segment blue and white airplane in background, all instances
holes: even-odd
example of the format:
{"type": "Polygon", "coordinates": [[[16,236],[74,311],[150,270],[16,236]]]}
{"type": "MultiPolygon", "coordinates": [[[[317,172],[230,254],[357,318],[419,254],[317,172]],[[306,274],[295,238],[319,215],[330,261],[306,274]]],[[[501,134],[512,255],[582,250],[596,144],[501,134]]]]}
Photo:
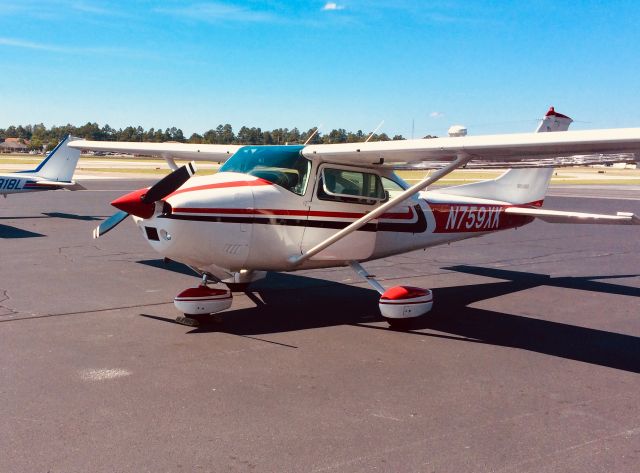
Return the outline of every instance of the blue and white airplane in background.
{"type": "Polygon", "coordinates": [[[5,174],[0,174],[0,194],[5,197],[9,194],[62,189],[77,190],[83,188],[72,180],[80,155],[80,150],[69,148],[68,144],[72,139],[70,135],[61,141],[35,169],[5,174]]]}

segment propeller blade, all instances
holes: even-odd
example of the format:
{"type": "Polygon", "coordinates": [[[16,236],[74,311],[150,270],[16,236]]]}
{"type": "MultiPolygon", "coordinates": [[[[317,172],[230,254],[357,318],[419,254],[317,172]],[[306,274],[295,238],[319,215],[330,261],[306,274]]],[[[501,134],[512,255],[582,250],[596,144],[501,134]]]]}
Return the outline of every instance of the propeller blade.
{"type": "Polygon", "coordinates": [[[119,211],[110,217],[105,220],[97,227],[93,231],[93,238],[96,239],[114,228],[129,216],[129,213],[123,211],[119,211]]]}
{"type": "Polygon", "coordinates": [[[150,204],[158,201],[162,199],[175,191],[187,181],[196,171],[195,162],[190,162],[169,174],[152,186],[141,199],[143,203],[150,204]]]}

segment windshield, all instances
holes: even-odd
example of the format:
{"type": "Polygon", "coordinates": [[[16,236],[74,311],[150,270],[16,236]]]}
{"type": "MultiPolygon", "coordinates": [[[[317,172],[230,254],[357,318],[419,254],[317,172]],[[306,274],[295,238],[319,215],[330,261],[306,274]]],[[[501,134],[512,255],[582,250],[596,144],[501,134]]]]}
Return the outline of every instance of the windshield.
{"type": "Polygon", "coordinates": [[[289,146],[246,146],[240,149],[220,168],[220,172],[235,172],[247,174],[269,181],[286,189],[300,195],[304,194],[308,179],[311,166],[311,162],[300,155],[303,146],[295,145],[289,146]]]}

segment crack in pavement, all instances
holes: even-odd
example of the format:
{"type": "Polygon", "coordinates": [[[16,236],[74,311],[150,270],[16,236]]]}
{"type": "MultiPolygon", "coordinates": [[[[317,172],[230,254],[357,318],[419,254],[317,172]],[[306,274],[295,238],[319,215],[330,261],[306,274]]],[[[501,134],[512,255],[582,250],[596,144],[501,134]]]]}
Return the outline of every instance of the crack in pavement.
{"type": "Polygon", "coordinates": [[[128,253],[121,251],[107,253],[97,254],[87,254],[75,255],[67,253],[70,250],[76,250],[80,249],[87,250],[87,252],[94,250],[98,253],[105,251],[97,245],[74,245],[72,246],[63,246],[58,248],[58,254],[62,256],[71,262],[74,262],[74,256],[80,256],[84,258],[104,258],[108,257],[117,256],[128,255],[128,253]]]}
{"type": "Polygon", "coordinates": [[[45,318],[63,316],[68,316],[99,313],[127,309],[131,309],[149,307],[173,304],[172,300],[167,302],[162,302],[146,304],[139,304],[135,305],[114,307],[99,309],[87,310],[72,312],[49,314],[33,315],[29,315],[21,317],[14,317],[0,321],[1,323],[24,320],[28,320],[45,318]]]}
{"type": "Polygon", "coordinates": [[[9,295],[8,290],[4,289],[0,289],[0,312],[8,311],[5,313],[0,313],[0,317],[7,316],[11,316],[19,313],[3,304],[6,302],[12,299],[9,295]]]}

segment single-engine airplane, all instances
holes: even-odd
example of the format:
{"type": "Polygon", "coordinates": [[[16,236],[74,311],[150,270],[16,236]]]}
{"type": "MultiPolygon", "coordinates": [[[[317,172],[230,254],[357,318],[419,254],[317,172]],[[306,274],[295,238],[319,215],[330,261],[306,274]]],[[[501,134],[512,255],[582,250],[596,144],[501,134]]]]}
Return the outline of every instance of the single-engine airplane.
{"type": "Polygon", "coordinates": [[[82,189],[82,187],[72,180],[80,155],[80,150],[71,148],[66,145],[72,140],[71,136],[67,136],[53,149],[35,169],[5,174],[0,174],[0,193],[5,197],[9,194],[63,189],[74,190],[82,189]]]}
{"type": "Polygon", "coordinates": [[[386,288],[365,271],[362,262],[523,226],[537,218],[550,223],[640,224],[640,218],[630,212],[607,215],[549,210],[541,208],[554,167],[631,160],[640,150],[640,128],[567,131],[571,119],[550,109],[535,133],[455,137],[362,143],[274,146],[249,146],[77,141],[69,144],[70,148],[135,153],[165,157],[171,165],[174,157],[225,161],[217,175],[194,177],[194,163],[180,167],[151,187],[134,191],[111,202],[119,211],[94,230],[94,237],[99,237],[131,215],[146,241],[163,257],[189,265],[203,277],[200,285],[179,293],[174,300],[176,308],[185,314],[183,322],[230,308],[234,288],[264,277],[265,272],[349,266],[380,293],[379,305],[382,315],[394,326],[429,312],[434,301],[430,289],[402,286],[386,288]],[[511,168],[496,179],[433,190],[424,189],[460,167],[504,167],[511,168]],[[433,167],[438,169],[411,187],[393,172],[399,167],[433,167]],[[225,289],[209,287],[209,281],[228,285],[225,289]]]}

